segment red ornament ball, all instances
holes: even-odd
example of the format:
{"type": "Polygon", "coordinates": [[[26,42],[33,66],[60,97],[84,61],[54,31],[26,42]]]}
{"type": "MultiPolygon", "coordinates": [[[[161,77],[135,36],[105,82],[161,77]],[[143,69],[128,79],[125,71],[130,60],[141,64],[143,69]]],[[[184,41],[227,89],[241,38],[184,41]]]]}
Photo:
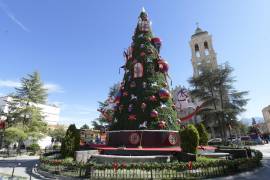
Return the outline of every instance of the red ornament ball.
{"type": "Polygon", "coordinates": [[[167,101],[170,97],[170,92],[166,89],[162,89],[164,88],[160,89],[159,94],[160,99],[164,101],[167,101]]]}
{"type": "Polygon", "coordinates": [[[163,42],[159,39],[161,38],[155,37],[151,39],[151,43],[157,48],[159,49],[161,47],[162,43],[163,42]]]}
{"type": "Polygon", "coordinates": [[[165,73],[167,73],[169,69],[169,65],[168,62],[161,59],[161,60],[158,61],[158,65],[160,72],[165,73]]]}
{"type": "Polygon", "coordinates": [[[155,118],[154,119],[158,117],[158,113],[155,109],[153,110],[152,110],[150,114],[151,118],[155,118]]]}

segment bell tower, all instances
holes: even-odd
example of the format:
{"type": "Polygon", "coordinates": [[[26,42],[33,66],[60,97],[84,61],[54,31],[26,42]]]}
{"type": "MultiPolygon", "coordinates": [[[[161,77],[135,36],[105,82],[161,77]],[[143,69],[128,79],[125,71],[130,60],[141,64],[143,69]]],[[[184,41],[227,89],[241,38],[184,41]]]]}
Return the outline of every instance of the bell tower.
{"type": "Polygon", "coordinates": [[[200,67],[202,64],[208,66],[210,67],[208,68],[215,68],[217,67],[217,63],[216,54],[213,48],[212,41],[212,37],[207,31],[203,31],[198,25],[198,23],[197,22],[197,27],[194,34],[191,37],[191,39],[189,43],[191,48],[192,53],[192,57],[191,59],[193,67],[193,76],[198,76],[200,73],[200,67]]]}

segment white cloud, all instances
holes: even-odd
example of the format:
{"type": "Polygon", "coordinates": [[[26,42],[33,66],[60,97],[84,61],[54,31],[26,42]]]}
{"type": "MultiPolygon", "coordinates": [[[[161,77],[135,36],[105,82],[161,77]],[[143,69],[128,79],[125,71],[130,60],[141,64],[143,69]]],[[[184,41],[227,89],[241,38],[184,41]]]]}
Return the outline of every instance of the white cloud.
{"type": "Polygon", "coordinates": [[[12,21],[16,24],[22,29],[27,32],[31,32],[30,31],[22,22],[18,20],[15,16],[10,10],[6,4],[2,2],[4,1],[0,0],[0,7],[12,21]]]}
{"type": "Polygon", "coordinates": [[[73,112],[77,115],[94,115],[92,114],[96,115],[98,113],[97,109],[98,107],[87,106],[76,104],[62,104],[61,106],[60,104],[62,111],[69,112],[73,112]]]}
{"type": "Polygon", "coordinates": [[[20,87],[20,82],[11,80],[0,80],[0,87],[9,88],[20,87]]]}
{"type": "MultiPolygon", "coordinates": [[[[44,86],[48,91],[48,93],[63,93],[64,91],[60,85],[52,83],[45,83],[44,86]]],[[[18,81],[10,80],[0,80],[0,87],[5,88],[14,88],[22,86],[20,85],[22,84],[18,81]]]]}
{"type": "Polygon", "coordinates": [[[45,82],[44,87],[45,88],[47,89],[49,93],[63,93],[64,91],[61,87],[60,85],[51,83],[47,83],[47,85],[45,82]]]}
{"type": "Polygon", "coordinates": [[[73,104],[69,104],[61,103],[60,108],[61,110],[59,123],[62,124],[68,125],[71,124],[76,124],[77,127],[79,127],[86,123],[87,124],[90,126],[91,126],[92,121],[98,117],[99,116],[99,112],[97,111],[97,107],[94,106],[96,105],[87,105],[73,104]]]}
{"type": "Polygon", "coordinates": [[[80,128],[82,125],[86,124],[90,126],[91,128],[93,119],[90,118],[92,117],[83,117],[85,118],[74,116],[61,116],[58,123],[60,124],[67,125],[67,126],[71,124],[75,124],[77,128],[80,128]]]}

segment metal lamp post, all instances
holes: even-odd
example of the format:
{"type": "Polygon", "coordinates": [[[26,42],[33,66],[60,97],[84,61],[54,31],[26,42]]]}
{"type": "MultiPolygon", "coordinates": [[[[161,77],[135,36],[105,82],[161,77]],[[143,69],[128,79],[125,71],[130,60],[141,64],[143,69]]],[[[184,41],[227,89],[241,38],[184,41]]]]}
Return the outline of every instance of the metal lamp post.
{"type": "Polygon", "coordinates": [[[12,179],[14,176],[14,172],[16,167],[21,165],[21,163],[17,163],[19,164],[15,163],[13,167],[12,173],[12,177],[11,175],[12,179]]]}
{"type": "MultiPolygon", "coordinates": [[[[36,164],[32,167],[32,171],[33,173],[33,169],[37,168],[38,166],[38,164],[36,164]]],[[[32,180],[32,174],[30,172],[30,180],[32,180]]]]}

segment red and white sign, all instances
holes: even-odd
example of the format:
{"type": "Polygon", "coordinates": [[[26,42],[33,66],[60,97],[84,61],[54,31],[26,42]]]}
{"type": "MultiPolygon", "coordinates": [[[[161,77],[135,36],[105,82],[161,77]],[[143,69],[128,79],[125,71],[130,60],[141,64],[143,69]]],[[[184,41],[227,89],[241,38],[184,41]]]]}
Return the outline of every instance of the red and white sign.
{"type": "Polygon", "coordinates": [[[129,136],[129,142],[133,145],[137,145],[140,141],[140,135],[137,133],[131,133],[129,136]]]}
{"type": "Polygon", "coordinates": [[[176,145],[177,143],[177,139],[176,135],[171,133],[168,138],[169,143],[172,145],[176,145]]]}

